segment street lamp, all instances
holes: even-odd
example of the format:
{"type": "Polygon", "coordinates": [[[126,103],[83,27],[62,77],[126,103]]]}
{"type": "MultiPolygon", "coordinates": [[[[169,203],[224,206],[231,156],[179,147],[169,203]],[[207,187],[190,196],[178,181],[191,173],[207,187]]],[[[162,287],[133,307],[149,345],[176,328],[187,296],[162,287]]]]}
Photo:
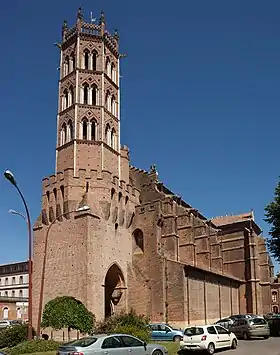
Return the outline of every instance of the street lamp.
{"type": "Polygon", "coordinates": [[[11,171],[7,170],[4,173],[5,178],[15,187],[19,194],[21,198],[25,208],[27,218],[25,220],[27,221],[28,229],[28,267],[29,287],[28,308],[28,340],[31,341],[33,337],[32,330],[32,270],[32,229],[30,215],[28,207],[24,197],[22,193],[17,184],[15,177],[11,171]]]}
{"type": "Polygon", "coordinates": [[[37,337],[40,337],[41,327],[41,323],[43,304],[44,289],[45,277],[46,263],[47,257],[47,253],[48,239],[51,228],[57,220],[58,220],[66,215],[68,215],[77,212],[85,212],[90,210],[90,207],[86,205],[82,206],[77,209],[70,211],[65,212],[56,217],[50,224],[46,232],[45,241],[45,245],[43,258],[42,273],[40,289],[39,304],[38,316],[37,329],[37,337]]]}
{"type": "Polygon", "coordinates": [[[26,217],[23,213],[15,211],[16,210],[10,209],[8,212],[14,215],[17,215],[21,217],[27,222],[27,218],[26,217]]]}

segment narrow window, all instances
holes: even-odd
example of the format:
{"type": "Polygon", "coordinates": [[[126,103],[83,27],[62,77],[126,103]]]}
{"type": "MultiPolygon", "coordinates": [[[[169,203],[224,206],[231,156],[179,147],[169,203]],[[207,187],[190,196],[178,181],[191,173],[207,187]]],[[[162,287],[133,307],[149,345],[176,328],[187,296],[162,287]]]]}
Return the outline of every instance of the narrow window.
{"type": "Polygon", "coordinates": [[[23,291],[21,290],[19,290],[19,297],[23,297],[23,291]]]}
{"type": "Polygon", "coordinates": [[[115,130],[113,129],[112,128],[110,142],[111,142],[111,146],[114,150],[115,148],[115,142],[116,144],[115,139],[115,130]]]}
{"type": "Polygon", "coordinates": [[[55,187],[53,190],[55,201],[56,204],[57,202],[57,190],[55,187]]]}
{"type": "Polygon", "coordinates": [[[94,51],[92,55],[92,70],[96,71],[97,67],[97,53],[94,51]]]}
{"type": "Polygon", "coordinates": [[[66,77],[69,73],[69,59],[68,55],[65,59],[65,73],[64,73],[66,77]]]}
{"type": "Polygon", "coordinates": [[[62,199],[64,202],[64,187],[62,184],[60,188],[61,192],[62,199]]]}
{"type": "Polygon", "coordinates": [[[23,276],[20,276],[19,280],[19,284],[23,284],[23,276]]]}
{"type": "Polygon", "coordinates": [[[88,104],[88,91],[89,91],[88,89],[88,85],[86,83],[84,86],[84,93],[83,102],[84,104],[88,104]]]}
{"type": "Polygon", "coordinates": [[[15,290],[12,290],[12,297],[15,297],[15,290]]]}
{"type": "Polygon", "coordinates": [[[106,72],[109,77],[110,77],[110,61],[108,57],[106,60],[106,72]]]}
{"type": "Polygon", "coordinates": [[[273,291],[272,294],[272,302],[277,302],[277,291],[273,291]]]}
{"type": "Polygon", "coordinates": [[[3,312],[3,319],[8,319],[9,317],[9,311],[8,307],[4,307],[3,312]]]}
{"type": "Polygon", "coordinates": [[[82,127],[82,136],[84,140],[87,140],[87,128],[88,124],[87,120],[83,120],[82,127]]]}
{"type": "Polygon", "coordinates": [[[115,74],[114,76],[115,72],[115,67],[113,63],[111,65],[111,78],[115,83],[115,74]]]}
{"type": "Polygon", "coordinates": [[[111,140],[110,131],[110,126],[108,125],[106,125],[105,134],[106,143],[110,146],[110,138],[111,140]]]}
{"type": "Polygon", "coordinates": [[[8,285],[8,278],[5,278],[5,285],[8,285]]]}
{"type": "Polygon", "coordinates": [[[15,285],[15,277],[13,277],[12,280],[12,285],[15,285]]]}
{"type": "Polygon", "coordinates": [[[89,55],[88,51],[85,51],[84,56],[84,65],[85,69],[89,69],[89,55]]]}
{"type": "Polygon", "coordinates": [[[66,90],[64,90],[64,100],[65,102],[64,109],[68,108],[69,102],[68,95],[68,91],[66,90]]]}
{"type": "Polygon", "coordinates": [[[96,123],[93,119],[91,122],[91,140],[94,140],[95,142],[96,138],[96,123]]]}
{"type": "Polygon", "coordinates": [[[66,140],[66,135],[67,129],[66,131],[66,126],[65,122],[62,126],[61,142],[61,145],[65,144],[66,140]]]}
{"type": "Polygon", "coordinates": [[[92,105],[96,105],[97,103],[97,89],[96,85],[93,85],[92,90],[92,105]]]}
{"type": "Polygon", "coordinates": [[[69,120],[68,123],[68,141],[74,140],[73,139],[73,125],[71,120],[69,120]]]}

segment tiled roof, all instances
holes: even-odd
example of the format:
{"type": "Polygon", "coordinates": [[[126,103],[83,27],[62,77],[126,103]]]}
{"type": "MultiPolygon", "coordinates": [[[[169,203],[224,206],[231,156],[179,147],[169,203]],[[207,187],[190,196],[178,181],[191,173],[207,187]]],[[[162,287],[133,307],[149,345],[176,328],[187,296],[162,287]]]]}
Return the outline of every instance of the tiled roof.
{"type": "Polygon", "coordinates": [[[250,220],[254,220],[254,215],[253,211],[250,211],[250,212],[237,215],[229,215],[217,217],[212,218],[211,221],[211,222],[217,226],[221,226],[229,224],[237,223],[250,220]]]}

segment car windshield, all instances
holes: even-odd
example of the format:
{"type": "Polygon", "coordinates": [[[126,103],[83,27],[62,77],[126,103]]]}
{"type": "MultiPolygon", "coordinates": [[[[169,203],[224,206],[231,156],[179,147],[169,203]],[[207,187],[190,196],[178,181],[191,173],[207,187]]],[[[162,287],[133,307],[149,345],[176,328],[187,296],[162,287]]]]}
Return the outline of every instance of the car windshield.
{"type": "Polygon", "coordinates": [[[85,347],[89,346],[93,344],[97,341],[97,338],[93,337],[86,337],[84,338],[78,339],[65,344],[62,346],[68,346],[81,347],[85,347]]]}
{"type": "Polygon", "coordinates": [[[169,324],[167,324],[167,326],[174,330],[178,329],[178,328],[173,326],[169,324]]]}
{"type": "Polygon", "coordinates": [[[204,331],[203,328],[197,327],[188,327],[190,328],[186,328],[184,332],[184,335],[188,336],[201,335],[205,332],[204,331]]]}

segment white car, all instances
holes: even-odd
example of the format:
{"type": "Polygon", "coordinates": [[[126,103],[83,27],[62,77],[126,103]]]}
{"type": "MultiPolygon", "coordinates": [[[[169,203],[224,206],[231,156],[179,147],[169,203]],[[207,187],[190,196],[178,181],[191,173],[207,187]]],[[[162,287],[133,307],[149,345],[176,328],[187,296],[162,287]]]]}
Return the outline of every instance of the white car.
{"type": "Polygon", "coordinates": [[[228,348],[237,349],[238,341],[234,333],[221,326],[215,324],[213,325],[191,326],[186,328],[184,332],[183,339],[180,343],[180,347],[181,351],[207,351],[210,355],[214,354],[215,350],[224,348],[228,348]]]}

